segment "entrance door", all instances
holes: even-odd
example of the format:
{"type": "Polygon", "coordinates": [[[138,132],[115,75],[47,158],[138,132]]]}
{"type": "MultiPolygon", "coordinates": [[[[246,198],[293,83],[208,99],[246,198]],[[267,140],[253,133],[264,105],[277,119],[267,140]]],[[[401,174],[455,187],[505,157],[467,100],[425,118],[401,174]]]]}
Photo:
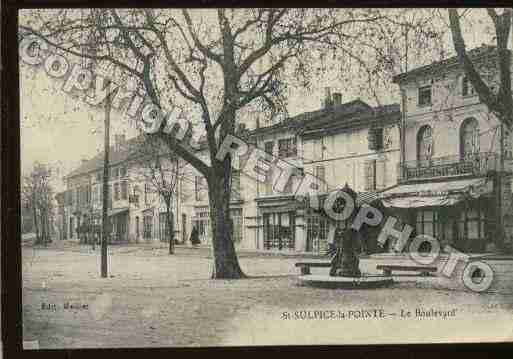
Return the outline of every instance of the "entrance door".
{"type": "Polygon", "coordinates": [[[307,224],[307,240],[306,251],[320,254],[323,253],[327,250],[327,243],[329,228],[329,224],[327,219],[322,217],[317,214],[313,214],[308,217],[307,224]]]}
{"type": "Polygon", "coordinates": [[[210,242],[210,224],[209,213],[207,212],[200,212],[198,218],[195,222],[198,230],[199,240],[200,238],[201,243],[209,244],[210,242]]]}
{"type": "Polygon", "coordinates": [[[146,240],[151,240],[152,236],[152,227],[153,217],[150,215],[144,215],[143,220],[143,238],[146,240]]]}
{"type": "Polygon", "coordinates": [[[295,245],[295,217],[294,212],[283,212],[279,213],[267,213],[263,215],[264,225],[264,248],[267,249],[272,249],[271,248],[280,250],[285,249],[294,249],[295,245]]]}
{"type": "Polygon", "coordinates": [[[128,217],[127,213],[123,213],[123,214],[118,215],[116,221],[116,237],[117,241],[127,241],[127,233],[128,217]]]}
{"type": "MultiPolygon", "coordinates": [[[[169,229],[170,231],[167,221],[167,217],[166,219],[167,213],[163,212],[159,214],[159,231],[160,241],[163,242],[167,242],[169,238],[169,229]]],[[[172,222],[173,220],[172,213],[170,213],[171,219],[172,222]]]]}

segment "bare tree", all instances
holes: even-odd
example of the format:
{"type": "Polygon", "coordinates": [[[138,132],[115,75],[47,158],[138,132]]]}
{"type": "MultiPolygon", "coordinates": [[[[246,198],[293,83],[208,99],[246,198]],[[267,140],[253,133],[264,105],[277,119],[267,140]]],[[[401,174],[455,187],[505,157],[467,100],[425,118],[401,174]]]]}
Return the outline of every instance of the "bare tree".
{"type": "Polygon", "coordinates": [[[480,100],[496,115],[500,122],[511,128],[513,121],[513,102],[511,84],[511,52],[508,48],[508,43],[512,25],[512,9],[504,9],[501,15],[494,9],[487,9],[487,12],[493,24],[495,31],[495,38],[497,46],[497,65],[499,73],[499,85],[496,92],[493,90],[492,83],[483,77],[472,61],[467,51],[461,28],[460,15],[457,9],[448,9],[449,15],[450,25],[454,47],[457,54],[457,58],[474,89],[478,95],[480,100]]]}
{"type": "MultiPolygon", "coordinates": [[[[21,27],[21,37],[30,34],[38,36],[57,51],[98,61],[116,77],[133,79],[145,95],[160,109],[176,106],[185,108],[200,119],[190,123],[204,131],[208,152],[208,162],[201,158],[189,145],[190,133],[181,140],[164,133],[165,124],[153,135],[205,177],[208,186],[214,258],[212,278],[240,278],[245,276],[238,263],[229,226],[230,187],[232,172],[232,159],[230,155],[219,161],[216,156],[225,138],[234,134],[237,124],[252,107],[270,116],[286,112],[288,86],[309,86],[313,77],[320,72],[327,71],[334,64],[341,68],[352,68],[352,76],[364,76],[370,91],[385,78],[384,74],[394,69],[394,36],[403,37],[397,30],[403,27],[401,10],[361,9],[273,9],[161,10],[147,9],[101,10],[101,22],[95,17],[77,15],[76,10],[36,11],[24,17],[21,27]],[[88,46],[81,35],[88,30],[108,34],[94,42],[94,51],[78,51],[88,46]]],[[[425,23],[418,28],[427,28],[430,23],[425,23]]]]}
{"type": "Polygon", "coordinates": [[[145,184],[149,184],[152,192],[157,193],[159,197],[164,203],[166,207],[166,224],[169,246],[169,254],[174,254],[174,233],[175,231],[174,226],[173,201],[176,197],[183,194],[178,192],[180,182],[185,179],[187,172],[187,166],[180,158],[170,151],[167,147],[163,147],[161,142],[154,141],[154,139],[149,137],[142,137],[137,141],[133,156],[133,163],[137,165],[138,171],[138,176],[145,184]]]}
{"type": "Polygon", "coordinates": [[[33,216],[34,226],[36,234],[36,244],[46,244],[51,242],[51,237],[53,230],[53,190],[50,184],[51,174],[51,170],[43,164],[36,162],[30,174],[23,176],[21,192],[22,203],[31,210],[33,216]]]}

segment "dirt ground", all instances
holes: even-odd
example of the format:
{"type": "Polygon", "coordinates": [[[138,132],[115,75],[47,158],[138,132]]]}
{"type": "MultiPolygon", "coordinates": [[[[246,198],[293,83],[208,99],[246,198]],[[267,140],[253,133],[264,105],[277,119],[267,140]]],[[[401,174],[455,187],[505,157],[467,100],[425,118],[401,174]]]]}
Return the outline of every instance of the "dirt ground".
{"type": "MultiPolygon", "coordinates": [[[[72,245],[55,248],[23,248],[23,341],[37,341],[39,348],[150,347],[189,346],[378,343],[492,341],[513,340],[513,296],[483,294],[439,289],[429,280],[404,279],[385,289],[365,290],[336,290],[312,288],[300,285],[294,265],[298,258],[240,254],[242,269],[252,278],[241,280],[209,280],[211,261],[208,250],[179,248],[175,255],[169,256],[165,247],[155,248],[143,246],[111,247],[109,254],[109,278],[99,278],[100,263],[99,250],[93,251],[89,247],[72,245]],[[431,309],[441,312],[437,318],[416,316],[416,311],[427,311],[431,309]],[[332,309],[334,317],[320,317],[322,311],[326,315],[332,309]],[[74,308],[64,308],[69,302],[74,308]]],[[[362,261],[362,268],[373,268],[373,262],[362,261]]]]}

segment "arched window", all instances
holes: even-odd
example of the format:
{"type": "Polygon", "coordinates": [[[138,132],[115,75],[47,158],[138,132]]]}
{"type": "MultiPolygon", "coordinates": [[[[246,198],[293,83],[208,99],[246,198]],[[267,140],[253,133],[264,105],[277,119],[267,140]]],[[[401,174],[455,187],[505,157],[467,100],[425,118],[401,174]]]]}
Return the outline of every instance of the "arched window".
{"type": "Polygon", "coordinates": [[[417,158],[419,162],[428,161],[432,159],[433,153],[433,140],[432,129],[429,125],[425,125],[419,129],[417,136],[417,158]]]}
{"type": "Polygon", "coordinates": [[[468,118],[463,121],[460,130],[460,154],[462,158],[467,158],[472,155],[479,153],[479,126],[477,120],[474,118],[468,118]]]}

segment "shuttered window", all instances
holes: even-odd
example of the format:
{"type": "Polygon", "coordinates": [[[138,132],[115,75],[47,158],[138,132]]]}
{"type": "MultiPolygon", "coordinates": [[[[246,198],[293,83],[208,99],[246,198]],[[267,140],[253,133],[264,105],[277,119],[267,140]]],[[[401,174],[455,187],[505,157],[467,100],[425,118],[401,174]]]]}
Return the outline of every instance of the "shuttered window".
{"type": "Polygon", "coordinates": [[[126,200],[128,197],[128,188],[127,181],[122,181],[121,184],[121,199],[126,200]]]}
{"type": "Polygon", "coordinates": [[[279,154],[278,154],[280,158],[293,157],[297,156],[297,148],[296,139],[294,136],[293,138],[281,139],[278,142],[278,150],[279,154]]]}
{"type": "Polygon", "coordinates": [[[383,128],[370,128],[368,134],[368,146],[370,150],[377,151],[382,150],[384,147],[384,143],[383,128]]]}
{"type": "Polygon", "coordinates": [[[369,160],[364,162],[364,167],[365,187],[365,191],[375,191],[376,189],[376,160],[369,160]]]}
{"type": "Polygon", "coordinates": [[[315,176],[317,180],[317,184],[319,188],[319,191],[324,192],[328,191],[327,190],[326,180],[325,171],[325,167],[323,166],[316,166],[315,169],[315,176]]]}
{"type": "Polygon", "coordinates": [[[462,96],[467,96],[474,95],[475,93],[473,86],[470,83],[469,79],[465,76],[462,79],[462,96]]]}
{"type": "Polygon", "coordinates": [[[144,200],[146,205],[148,205],[149,201],[149,194],[150,190],[149,185],[148,183],[145,183],[144,188],[144,200]]]}
{"type": "Polygon", "coordinates": [[[380,160],[376,162],[376,187],[377,189],[381,189],[386,187],[386,161],[384,160],[380,160]]]}
{"type": "Polygon", "coordinates": [[[274,142],[272,141],[267,141],[269,142],[265,142],[265,152],[271,155],[273,154],[273,152],[274,142]]]}
{"type": "Polygon", "coordinates": [[[116,201],[120,199],[119,187],[119,183],[115,183],[114,186],[114,200],[116,200],[116,201]]]}
{"type": "Polygon", "coordinates": [[[432,100],[432,90],[431,85],[427,85],[429,86],[424,86],[419,88],[418,91],[418,106],[420,107],[427,106],[431,106],[432,100]]]}
{"type": "Polygon", "coordinates": [[[201,176],[195,176],[195,197],[196,201],[200,201],[202,200],[202,196],[203,182],[203,177],[201,176]]]}

